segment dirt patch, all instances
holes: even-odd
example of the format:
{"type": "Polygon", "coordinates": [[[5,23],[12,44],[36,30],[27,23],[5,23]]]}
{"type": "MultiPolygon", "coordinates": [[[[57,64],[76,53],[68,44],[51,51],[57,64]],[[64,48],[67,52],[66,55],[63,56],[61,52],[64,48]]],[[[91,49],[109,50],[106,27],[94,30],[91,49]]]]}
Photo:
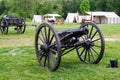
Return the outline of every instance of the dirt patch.
{"type": "Polygon", "coordinates": [[[118,38],[105,38],[105,41],[120,41],[120,39],[118,38]]]}
{"type": "MultiPolygon", "coordinates": [[[[0,38],[0,47],[12,47],[25,46],[34,46],[34,37],[22,37],[20,38],[10,37],[8,38],[0,38]]],[[[105,38],[105,41],[120,41],[120,39],[118,38],[110,38],[112,37],[108,38],[109,37],[105,38]]]]}
{"type": "Polygon", "coordinates": [[[8,38],[0,38],[0,47],[4,47],[17,46],[21,46],[34,45],[34,38],[33,37],[29,37],[25,38],[27,37],[23,38],[24,37],[20,38],[15,38],[12,37],[8,38]]]}

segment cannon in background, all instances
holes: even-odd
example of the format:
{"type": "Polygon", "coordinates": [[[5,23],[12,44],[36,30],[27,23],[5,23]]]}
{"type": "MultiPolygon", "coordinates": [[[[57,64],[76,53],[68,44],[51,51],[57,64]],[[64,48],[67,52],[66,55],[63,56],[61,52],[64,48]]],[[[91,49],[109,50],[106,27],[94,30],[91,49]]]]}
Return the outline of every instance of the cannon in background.
{"type": "Polygon", "coordinates": [[[26,26],[25,19],[22,17],[18,18],[13,16],[14,15],[5,15],[0,21],[0,30],[2,34],[7,34],[8,32],[9,27],[11,26],[15,26],[15,30],[17,30],[17,32],[21,34],[25,32],[26,26]]]}

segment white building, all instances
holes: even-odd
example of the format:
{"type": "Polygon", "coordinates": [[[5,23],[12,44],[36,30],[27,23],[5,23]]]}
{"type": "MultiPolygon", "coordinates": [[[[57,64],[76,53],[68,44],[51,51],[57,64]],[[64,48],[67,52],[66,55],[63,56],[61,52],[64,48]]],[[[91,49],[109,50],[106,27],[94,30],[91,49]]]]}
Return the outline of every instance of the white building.
{"type": "Polygon", "coordinates": [[[86,12],[86,14],[91,15],[92,15],[93,22],[94,20],[96,23],[103,24],[116,24],[120,23],[120,17],[114,12],[86,12]]]}

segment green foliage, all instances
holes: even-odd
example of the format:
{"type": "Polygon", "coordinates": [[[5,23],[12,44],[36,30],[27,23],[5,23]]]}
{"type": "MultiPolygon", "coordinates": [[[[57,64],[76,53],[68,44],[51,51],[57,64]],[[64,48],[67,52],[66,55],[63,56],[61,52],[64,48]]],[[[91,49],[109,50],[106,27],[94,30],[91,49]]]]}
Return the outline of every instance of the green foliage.
{"type": "Polygon", "coordinates": [[[6,6],[4,5],[6,5],[6,1],[1,1],[0,4],[0,14],[1,14],[6,10],[6,6]]]}
{"type": "Polygon", "coordinates": [[[80,6],[79,8],[81,1],[82,0],[62,0],[61,5],[62,3],[62,15],[65,19],[67,15],[67,13],[73,13],[80,12],[80,6]]]}
{"type": "Polygon", "coordinates": [[[89,0],[83,0],[80,5],[80,9],[82,14],[86,13],[84,12],[90,11],[90,7],[89,0]]]}
{"type": "Polygon", "coordinates": [[[118,0],[94,0],[96,1],[92,0],[0,0],[0,15],[1,15],[0,17],[7,14],[13,14],[17,16],[22,16],[28,18],[32,18],[34,14],[41,15],[43,15],[47,13],[57,13],[63,16],[63,18],[66,18],[68,12],[69,13],[77,13],[75,12],[83,13],[87,11],[113,11],[117,13],[119,16],[120,14],[120,1],[118,0]]]}
{"type": "Polygon", "coordinates": [[[93,11],[109,11],[116,12],[119,16],[120,14],[120,7],[119,9],[120,5],[120,1],[118,0],[99,0],[93,1],[95,0],[90,0],[90,10],[93,11]]]}
{"type": "Polygon", "coordinates": [[[33,3],[30,2],[34,0],[16,0],[16,1],[14,1],[13,3],[11,3],[11,5],[9,7],[11,7],[10,10],[11,12],[15,12],[18,13],[20,15],[25,17],[32,17],[32,15],[34,10],[33,10],[33,7],[31,5],[33,5],[33,3]],[[15,5],[19,5],[20,6],[14,7],[15,5]],[[13,7],[12,5],[14,5],[13,7]],[[12,6],[12,7],[11,6],[12,6]]]}
{"type": "Polygon", "coordinates": [[[95,0],[90,0],[90,4],[92,12],[93,11],[106,11],[107,9],[106,1],[109,1],[107,0],[99,0],[93,1],[95,0]]]}
{"type": "Polygon", "coordinates": [[[120,1],[118,0],[113,0],[115,1],[111,0],[106,0],[107,4],[106,2],[107,7],[107,11],[111,11],[116,12],[120,17],[120,1]]]}

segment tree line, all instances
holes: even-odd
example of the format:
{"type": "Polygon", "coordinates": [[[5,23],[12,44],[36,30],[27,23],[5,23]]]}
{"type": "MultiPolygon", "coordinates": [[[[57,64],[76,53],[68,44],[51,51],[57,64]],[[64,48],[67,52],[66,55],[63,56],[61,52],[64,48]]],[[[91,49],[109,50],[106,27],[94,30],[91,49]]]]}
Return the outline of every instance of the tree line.
{"type": "Polygon", "coordinates": [[[41,15],[43,15],[49,13],[56,13],[60,14],[64,18],[66,17],[67,13],[74,13],[79,12],[80,14],[84,14],[84,12],[89,11],[111,11],[116,12],[120,17],[120,1],[118,0],[0,0],[0,15],[1,17],[6,14],[12,14],[16,16],[22,16],[28,18],[32,18],[34,14],[41,15]]]}

